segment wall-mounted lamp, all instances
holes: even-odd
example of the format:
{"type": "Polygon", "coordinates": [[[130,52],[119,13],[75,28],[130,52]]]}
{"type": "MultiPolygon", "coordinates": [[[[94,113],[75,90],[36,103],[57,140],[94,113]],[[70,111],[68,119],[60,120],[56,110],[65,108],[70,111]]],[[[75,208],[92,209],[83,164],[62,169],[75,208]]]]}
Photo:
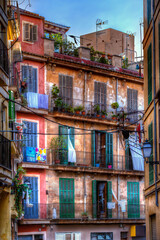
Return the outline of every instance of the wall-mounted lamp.
{"type": "MultiPolygon", "coordinates": [[[[152,146],[148,140],[146,139],[144,143],[143,142],[143,147],[142,147],[144,159],[148,159],[151,157],[152,147],[152,146]]],[[[155,164],[159,164],[159,162],[157,161],[148,161],[146,160],[146,163],[155,164]]]]}

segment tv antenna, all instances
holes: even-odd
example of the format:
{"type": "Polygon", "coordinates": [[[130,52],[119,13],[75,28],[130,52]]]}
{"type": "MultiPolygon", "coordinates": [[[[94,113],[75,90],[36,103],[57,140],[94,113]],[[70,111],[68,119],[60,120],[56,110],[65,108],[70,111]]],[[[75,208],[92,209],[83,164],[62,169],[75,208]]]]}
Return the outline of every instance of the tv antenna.
{"type": "Polygon", "coordinates": [[[102,29],[102,25],[104,25],[108,24],[108,20],[102,21],[101,19],[97,19],[96,22],[96,51],[98,46],[97,45],[97,34],[98,36],[97,32],[101,29],[102,29]]]}

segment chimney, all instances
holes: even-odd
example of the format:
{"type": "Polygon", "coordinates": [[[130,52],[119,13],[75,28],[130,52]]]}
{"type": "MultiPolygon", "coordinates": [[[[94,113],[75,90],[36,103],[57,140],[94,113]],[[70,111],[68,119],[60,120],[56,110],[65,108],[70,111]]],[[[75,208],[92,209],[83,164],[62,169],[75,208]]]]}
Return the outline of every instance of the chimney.
{"type": "Polygon", "coordinates": [[[78,49],[79,56],[80,58],[90,60],[90,48],[86,47],[80,46],[78,49]]]}
{"type": "Polygon", "coordinates": [[[54,56],[54,40],[52,39],[44,38],[44,55],[52,57],[54,56]]]}
{"type": "Polygon", "coordinates": [[[121,69],[122,65],[122,57],[118,55],[113,55],[112,58],[112,65],[116,67],[120,67],[121,69]]]}

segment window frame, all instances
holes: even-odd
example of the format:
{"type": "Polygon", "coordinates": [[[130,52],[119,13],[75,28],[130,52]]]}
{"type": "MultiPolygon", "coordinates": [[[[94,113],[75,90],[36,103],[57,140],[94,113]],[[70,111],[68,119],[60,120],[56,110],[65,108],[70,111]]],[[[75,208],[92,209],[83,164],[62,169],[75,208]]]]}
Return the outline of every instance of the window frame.
{"type": "MultiPolygon", "coordinates": [[[[33,44],[36,42],[38,42],[38,25],[31,22],[26,21],[22,21],[22,42],[33,44]],[[36,26],[37,30],[36,40],[35,41],[31,40],[33,41],[29,40],[27,40],[29,41],[25,40],[24,33],[25,35],[23,28],[24,30],[24,24],[29,24],[29,36],[30,34],[30,26],[36,26]]],[[[33,37],[33,32],[32,35],[33,37]]]]}
{"type": "MultiPolygon", "coordinates": [[[[39,67],[34,65],[30,65],[26,63],[25,64],[23,63],[20,64],[21,74],[21,78],[23,82],[23,77],[22,73],[23,75],[22,71],[22,67],[25,66],[31,67],[37,70],[37,87],[36,85],[37,89],[37,92],[35,93],[39,93],[39,67]]],[[[28,88],[27,91],[28,93],[28,88]]]]}
{"type": "Polygon", "coordinates": [[[47,240],[46,237],[46,232],[42,231],[40,232],[32,232],[22,233],[18,233],[18,237],[21,236],[27,236],[32,235],[32,240],[35,240],[35,237],[33,236],[38,235],[43,235],[43,240],[47,240]]]}
{"type": "MultiPolygon", "coordinates": [[[[113,240],[113,232],[91,232],[90,234],[91,240],[93,239],[91,238],[95,236],[92,236],[92,234],[93,234],[97,235],[95,237],[98,237],[99,234],[112,234],[111,238],[112,236],[112,240],[113,240]]],[[[106,236],[105,235],[105,237],[106,237],[106,236]]]]}
{"type": "MultiPolygon", "coordinates": [[[[64,240],[65,240],[64,236],[65,238],[65,234],[71,234],[71,240],[73,240],[73,234],[77,234],[75,233],[80,234],[80,240],[81,240],[81,232],[55,232],[55,240],[58,238],[56,238],[58,234],[59,235],[62,234],[60,235],[64,234],[63,235],[64,240]]],[[[76,239],[75,238],[75,240],[76,240],[76,239]]]]}

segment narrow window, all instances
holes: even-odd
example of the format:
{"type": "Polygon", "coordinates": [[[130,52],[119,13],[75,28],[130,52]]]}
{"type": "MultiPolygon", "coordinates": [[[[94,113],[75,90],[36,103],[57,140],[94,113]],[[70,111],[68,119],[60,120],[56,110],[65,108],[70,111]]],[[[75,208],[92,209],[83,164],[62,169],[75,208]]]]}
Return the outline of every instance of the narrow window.
{"type": "Polygon", "coordinates": [[[151,43],[147,51],[147,55],[148,69],[148,106],[152,100],[152,46],[151,43]]]}
{"type": "Polygon", "coordinates": [[[60,73],[59,78],[59,85],[60,95],[62,99],[65,104],[72,105],[73,97],[73,77],[71,76],[65,75],[61,75],[60,73]]]}

